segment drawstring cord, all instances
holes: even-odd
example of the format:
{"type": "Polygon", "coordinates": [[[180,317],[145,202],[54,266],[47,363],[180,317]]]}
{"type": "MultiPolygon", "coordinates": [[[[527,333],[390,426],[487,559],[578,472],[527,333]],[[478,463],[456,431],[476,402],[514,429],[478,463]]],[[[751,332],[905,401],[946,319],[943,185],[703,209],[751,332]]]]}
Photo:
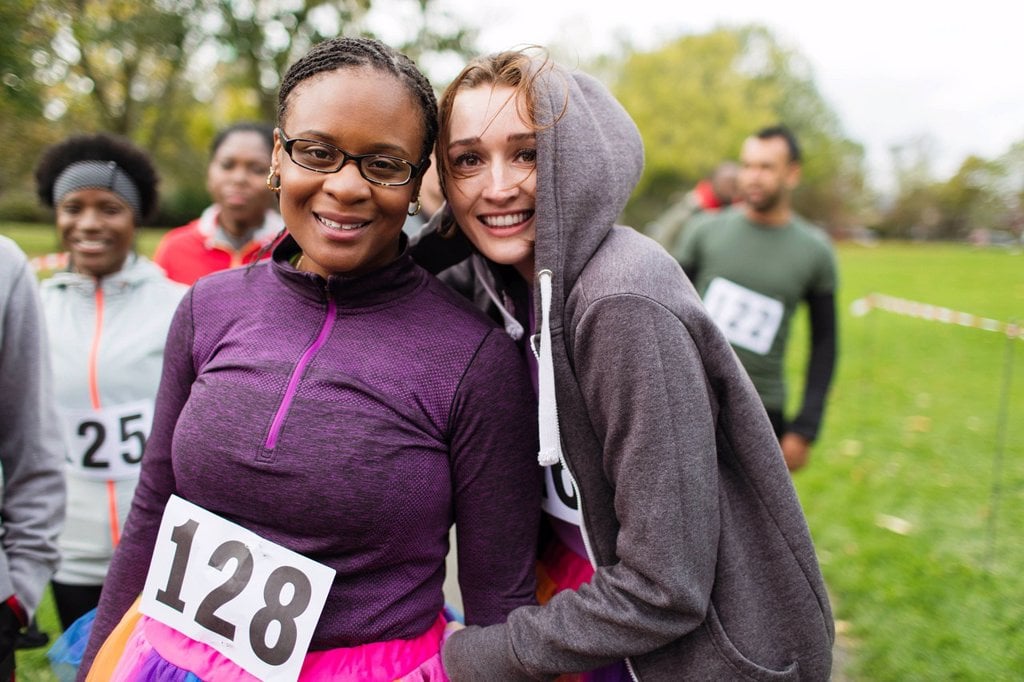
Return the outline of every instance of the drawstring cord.
{"type": "Polygon", "coordinates": [[[538,410],[539,442],[538,463],[542,466],[550,466],[562,461],[556,399],[550,325],[550,312],[552,292],[552,272],[546,269],[538,273],[541,296],[541,327],[539,333],[531,338],[531,345],[538,360],[538,410]]]}
{"type": "Polygon", "coordinates": [[[511,338],[517,341],[521,339],[524,333],[524,328],[516,319],[505,307],[499,298],[490,281],[489,277],[479,259],[474,257],[471,260],[476,280],[481,283],[489,297],[499,310],[503,318],[506,332],[511,338]]]}

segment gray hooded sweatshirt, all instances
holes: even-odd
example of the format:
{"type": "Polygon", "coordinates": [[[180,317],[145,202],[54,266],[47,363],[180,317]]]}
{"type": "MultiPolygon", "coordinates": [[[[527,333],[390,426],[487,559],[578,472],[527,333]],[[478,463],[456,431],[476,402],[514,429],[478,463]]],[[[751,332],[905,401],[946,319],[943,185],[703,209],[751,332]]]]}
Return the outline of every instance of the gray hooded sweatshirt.
{"type": "MultiPolygon", "coordinates": [[[[539,334],[541,459],[558,458],[571,473],[578,488],[585,541],[597,572],[580,590],[559,592],[546,606],[518,607],[504,624],[456,631],[443,650],[444,663],[452,680],[548,680],[562,672],[585,671],[625,658],[631,675],[637,680],[826,680],[830,675],[833,619],[809,532],[777,441],[755,389],[678,264],[658,244],[630,228],[614,225],[642,172],[643,144],[633,121],[609,92],[592,77],[558,68],[536,84],[540,106],[563,115],[538,133],[535,293],[539,334]]],[[[477,265],[474,298],[478,300],[491,271],[477,265]]]]}
{"type": "Polygon", "coordinates": [[[0,236],[0,470],[3,474],[0,489],[0,603],[14,594],[30,616],[35,611],[58,562],[57,537],[64,519],[65,489],[63,474],[63,454],[52,390],[51,368],[46,346],[46,333],[35,276],[20,249],[8,238],[0,236]]]}

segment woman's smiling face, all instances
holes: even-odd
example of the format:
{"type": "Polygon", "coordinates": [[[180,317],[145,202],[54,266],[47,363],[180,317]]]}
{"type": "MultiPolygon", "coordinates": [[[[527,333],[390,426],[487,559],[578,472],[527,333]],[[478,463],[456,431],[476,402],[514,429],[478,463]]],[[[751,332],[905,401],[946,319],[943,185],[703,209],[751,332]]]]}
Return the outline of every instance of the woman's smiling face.
{"type": "Polygon", "coordinates": [[[497,263],[514,266],[527,281],[532,281],[534,262],[536,186],[536,136],[533,128],[521,118],[515,90],[509,86],[489,84],[460,90],[453,100],[448,131],[441,136],[447,143],[447,197],[457,223],[483,255],[497,263]]]}
{"type": "MultiPolygon", "coordinates": [[[[326,277],[334,274],[359,275],[386,265],[397,256],[400,236],[410,203],[418,192],[419,179],[400,186],[378,186],[363,178],[356,163],[350,160],[336,173],[320,173],[297,165],[285,152],[280,134],[275,132],[274,164],[281,178],[280,209],[288,230],[304,251],[300,268],[326,277]]],[[[346,67],[318,74],[299,84],[288,97],[287,113],[280,126],[286,137],[323,141],[353,155],[376,153],[398,157],[418,166],[425,135],[419,103],[399,78],[370,67],[346,67]]]]}
{"type": "Polygon", "coordinates": [[[56,206],[56,227],[64,250],[69,253],[72,266],[75,271],[97,278],[112,274],[120,270],[134,246],[136,225],[133,210],[119,195],[109,190],[97,188],[85,188],[68,193],[62,197],[56,206]]]}

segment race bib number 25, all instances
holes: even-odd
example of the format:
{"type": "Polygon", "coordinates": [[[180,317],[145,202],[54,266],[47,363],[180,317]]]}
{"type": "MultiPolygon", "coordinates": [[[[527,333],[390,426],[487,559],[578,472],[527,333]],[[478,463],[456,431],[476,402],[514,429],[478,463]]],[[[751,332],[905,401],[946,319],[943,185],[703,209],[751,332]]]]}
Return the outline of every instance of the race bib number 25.
{"type": "Polygon", "coordinates": [[[61,414],[67,461],[79,476],[103,480],[133,479],[138,477],[140,465],[153,420],[153,400],[141,400],[100,409],[62,409],[61,414]]]}
{"type": "Polygon", "coordinates": [[[166,506],[140,604],[141,612],[216,650],[262,681],[296,681],[336,571],[278,545],[174,495],[166,506]]]}

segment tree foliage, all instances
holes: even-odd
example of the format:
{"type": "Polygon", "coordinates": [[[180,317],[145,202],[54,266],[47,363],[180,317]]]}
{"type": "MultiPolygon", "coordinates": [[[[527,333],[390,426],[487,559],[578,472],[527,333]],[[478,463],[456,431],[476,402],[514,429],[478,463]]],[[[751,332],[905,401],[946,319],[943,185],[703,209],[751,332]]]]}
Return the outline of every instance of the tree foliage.
{"type": "MultiPolygon", "coordinates": [[[[155,155],[163,176],[163,206],[193,214],[205,198],[203,175],[207,146],[216,129],[239,119],[275,121],[277,87],[287,67],[313,44],[336,35],[374,35],[375,24],[389,30],[388,41],[414,58],[428,59],[445,54],[466,58],[473,33],[434,8],[434,0],[381,0],[389,16],[374,17],[372,0],[34,0],[6,0],[0,12],[0,87],[6,87],[0,113],[17,101],[22,119],[43,114],[50,123],[47,143],[74,131],[104,130],[127,136],[155,155]]],[[[24,159],[19,170],[24,186],[30,180],[24,159]]]]}
{"type": "Polygon", "coordinates": [[[795,202],[807,217],[837,228],[855,221],[864,191],[863,148],[843,135],[838,119],[818,90],[809,64],[801,54],[781,44],[765,26],[751,26],[721,27],[704,34],[685,35],[653,51],[631,54],[625,61],[613,89],[642,131],[647,155],[645,172],[629,209],[634,222],[645,223],[682,190],[690,188],[722,160],[736,158],[744,138],[760,127],[783,122],[795,131],[805,152],[802,187],[795,202]]]}
{"type": "Polygon", "coordinates": [[[892,148],[894,174],[898,183],[895,199],[876,227],[886,236],[919,240],[970,240],[984,244],[999,235],[1019,240],[1024,232],[1024,141],[1017,143],[998,159],[986,159],[976,156],[967,157],[948,180],[936,180],[932,168],[934,144],[929,138],[917,138],[892,148]]]}

